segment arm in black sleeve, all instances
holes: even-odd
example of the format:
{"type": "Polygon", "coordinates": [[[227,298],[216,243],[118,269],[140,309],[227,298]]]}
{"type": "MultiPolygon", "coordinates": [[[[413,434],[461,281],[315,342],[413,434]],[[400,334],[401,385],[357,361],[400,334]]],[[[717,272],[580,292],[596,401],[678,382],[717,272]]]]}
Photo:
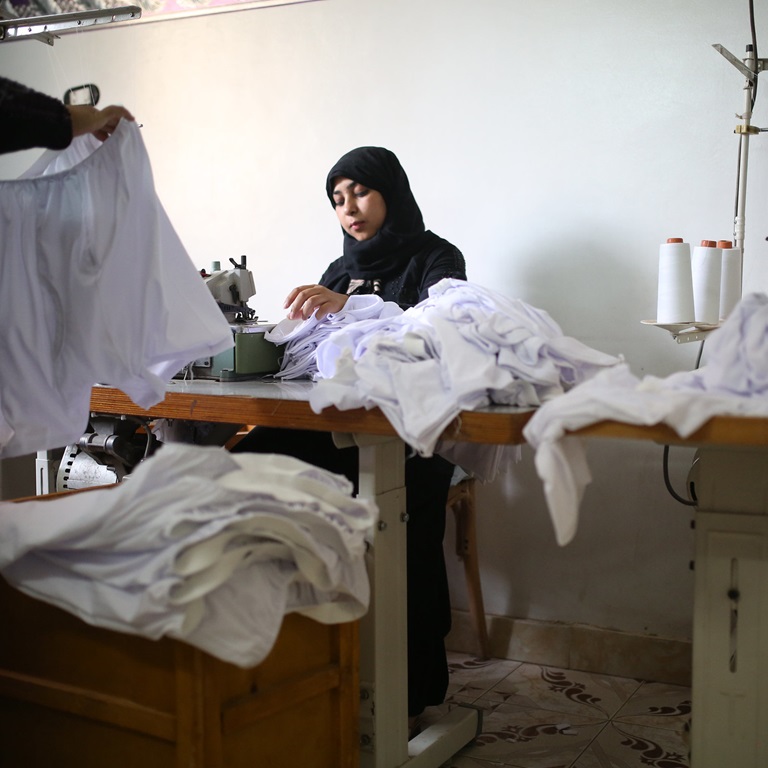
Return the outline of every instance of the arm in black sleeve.
{"type": "Polygon", "coordinates": [[[443,239],[442,246],[431,253],[425,262],[419,292],[418,302],[428,299],[428,292],[430,287],[445,278],[466,280],[466,270],[464,257],[458,248],[443,239]]]}
{"type": "Polygon", "coordinates": [[[56,99],[35,91],[11,80],[0,77],[0,149],[2,153],[37,147],[45,147],[53,149],[62,149],[68,146],[72,139],[72,123],[70,114],[65,105],[56,99]]]}

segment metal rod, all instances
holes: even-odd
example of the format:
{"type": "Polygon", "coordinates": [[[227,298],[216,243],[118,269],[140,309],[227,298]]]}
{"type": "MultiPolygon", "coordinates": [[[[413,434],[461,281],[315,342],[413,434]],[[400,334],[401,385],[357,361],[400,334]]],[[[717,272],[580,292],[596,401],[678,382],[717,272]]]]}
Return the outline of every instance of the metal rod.
{"type": "Polygon", "coordinates": [[[42,35],[49,36],[57,32],[103,24],[139,19],[142,13],[140,6],[120,6],[122,7],[40,16],[0,19],[0,42],[5,42],[42,35]]]}

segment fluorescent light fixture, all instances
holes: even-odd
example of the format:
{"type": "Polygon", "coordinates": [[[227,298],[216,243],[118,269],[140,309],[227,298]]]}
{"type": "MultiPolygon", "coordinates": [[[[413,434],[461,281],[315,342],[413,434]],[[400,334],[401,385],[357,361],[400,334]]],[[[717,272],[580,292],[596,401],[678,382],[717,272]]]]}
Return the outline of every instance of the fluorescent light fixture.
{"type": "Polygon", "coordinates": [[[57,32],[87,28],[92,26],[139,19],[142,13],[140,6],[122,6],[114,8],[65,13],[51,15],[15,18],[0,18],[0,43],[24,39],[40,39],[52,45],[57,32]]]}

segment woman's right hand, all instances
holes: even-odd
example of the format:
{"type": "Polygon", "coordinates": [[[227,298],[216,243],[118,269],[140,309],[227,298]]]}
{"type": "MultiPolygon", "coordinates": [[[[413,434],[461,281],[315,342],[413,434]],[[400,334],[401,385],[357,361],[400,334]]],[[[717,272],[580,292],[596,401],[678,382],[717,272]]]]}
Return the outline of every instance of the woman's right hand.
{"type": "Polygon", "coordinates": [[[334,292],[323,286],[317,284],[300,286],[293,289],[284,302],[284,306],[288,311],[288,319],[307,319],[317,310],[317,319],[321,319],[330,313],[335,313],[341,311],[347,302],[348,296],[334,292]]]}
{"type": "Polygon", "coordinates": [[[122,106],[111,105],[101,110],[89,105],[71,105],[67,107],[71,117],[73,132],[73,138],[91,132],[99,141],[104,141],[113,133],[121,119],[132,121],[136,120],[132,114],[122,106]]]}

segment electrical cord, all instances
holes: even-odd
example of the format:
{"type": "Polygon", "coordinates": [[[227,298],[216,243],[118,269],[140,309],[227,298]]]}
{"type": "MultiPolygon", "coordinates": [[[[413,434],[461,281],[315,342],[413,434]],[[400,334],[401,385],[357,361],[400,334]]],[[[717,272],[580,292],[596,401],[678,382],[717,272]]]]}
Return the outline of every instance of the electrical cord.
{"type": "MultiPolygon", "coordinates": [[[[669,445],[664,445],[663,452],[663,474],[665,486],[672,497],[681,504],[688,506],[695,506],[697,502],[696,496],[693,484],[690,485],[689,492],[692,500],[686,499],[677,493],[672,486],[669,474],[669,445]]],[[[705,340],[702,340],[699,349],[694,368],[696,371],[700,366],[704,349],[705,340]]]]}
{"type": "Polygon", "coordinates": [[[685,498],[678,494],[672,486],[669,475],[669,464],[668,460],[669,456],[669,445],[665,445],[663,451],[663,474],[665,485],[668,491],[673,498],[680,503],[687,506],[695,506],[697,502],[694,491],[692,484],[690,490],[691,496],[694,497],[690,500],[685,498]]]}
{"type": "Polygon", "coordinates": [[[702,339],[697,356],[695,365],[695,369],[699,369],[701,361],[704,349],[705,339],[702,339]]]}
{"type": "Polygon", "coordinates": [[[157,439],[151,429],[152,419],[148,419],[135,416],[123,416],[124,420],[134,422],[143,428],[146,435],[146,442],[144,452],[141,461],[147,458],[153,453],[157,443],[157,439]]]}

